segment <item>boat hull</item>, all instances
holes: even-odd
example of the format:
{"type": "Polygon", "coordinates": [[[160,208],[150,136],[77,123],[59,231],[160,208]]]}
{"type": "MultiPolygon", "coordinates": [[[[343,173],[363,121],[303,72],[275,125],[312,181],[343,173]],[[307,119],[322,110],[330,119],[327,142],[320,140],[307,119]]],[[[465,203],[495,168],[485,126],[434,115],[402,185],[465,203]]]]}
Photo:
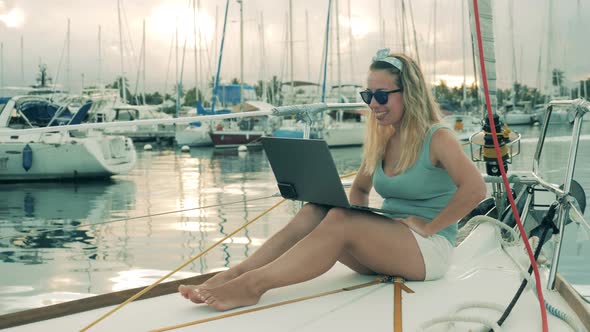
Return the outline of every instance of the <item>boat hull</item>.
{"type": "Polygon", "coordinates": [[[35,134],[36,139],[24,135],[2,136],[0,143],[0,181],[66,180],[71,179],[109,177],[114,175],[128,173],[136,164],[136,153],[131,139],[121,136],[106,136],[102,135],[78,137],[72,137],[66,133],[45,133],[40,136],[35,134]],[[31,151],[30,168],[25,167],[26,151],[28,145],[31,151]]]}
{"type": "Polygon", "coordinates": [[[253,146],[261,146],[260,138],[266,135],[263,131],[214,131],[210,133],[210,137],[213,144],[216,148],[236,148],[242,145],[253,146]]]}

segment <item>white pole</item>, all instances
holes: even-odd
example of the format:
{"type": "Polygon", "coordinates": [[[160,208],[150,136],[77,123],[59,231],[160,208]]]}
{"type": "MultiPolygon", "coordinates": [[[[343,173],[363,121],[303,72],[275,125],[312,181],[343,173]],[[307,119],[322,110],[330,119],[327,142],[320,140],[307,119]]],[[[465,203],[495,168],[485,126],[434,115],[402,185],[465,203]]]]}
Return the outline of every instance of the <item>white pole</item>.
{"type": "Polygon", "coordinates": [[[243,110],[243,90],[244,80],[243,59],[243,0],[237,0],[240,5],[240,112],[244,111],[243,110]]]}
{"type": "Polygon", "coordinates": [[[335,0],[335,8],[336,30],[336,45],[337,67],[337,74],[338,94],[338,101],[340,100],[341,96],[341,64],[340,45],[339,22],[339,0],[335,0]]]}
{"type": "Polygon", "coordinates": [[[466,58],[465,37],[465,8],[464,3],[465,2],[461,1],[461,8],[462,18],[461,22],[462,28],[462,39],[461,37],[462,45],[463,67],[463,97],[461,105],[463,109],[464,113],[466,111],[465,102],[467,97],[466,86],[466,58]]]}
{"type": "Polygon", "coordinates": [[[21,85],[23,85],[25,84],[24,75],[24,38],[21,34],[20,52],[21,58],[21,85]]]}
{"type": "Polygon", "coordinates": [[[309,34],[309,21],[308,12],[306,8],[305,12],[305,16],[306,36],[306,56],[307,76],[307,81],[311,81],[310,60],[310,46],[309,39],[310,41],[309,34]]]}
{"type": "Polygon", "coordinates": [[[289,0],[289,16],[288,14],[289,22],[289,26],[288,30],[289,38],[289,47],[290,57],[289,55],[290,61],[289,66],[290,71],[291,91],[292,99],[290,100],[294,100],[295,91],[294,86],[294,51],[293,42],[294,44],[293,37],[293,15],[292,0],[289,0]]]}
{"type": "Polygon", "coordinates": [[[71,90],[71,68],[70,47],[70,20],[68,17],[67,22],[67,38],[66,61],[66,88],[69,93],[71,90]]]}
{"type": "Polygon", "coordinates": [[[0,42],[0,87],[4,86],[4,55],[3,57],[4,49],[3,42],[0,42]]]}
{"type": "Polygon", "coordinates": [[[99,24],[98,29],[98,62],[97,77],[97,81],[100,86],[102,86],[102,48],[101,27],[99,24]]]}
{"type": "Polygon", "coordinates": [[[142,102],[145,106],[146,102],[145,96],[146,86],[146,34],[146,23],[144,18],[143,23],[143,34],[142,47],[141,54],[143,55],[142,60],[143,60],[142,65],[142,102]]]}
{"type": "Polygon", "coordinates": [[[436,97],[436,64],[437,60],[436,43],[437,37],[436,39],[437,31],[437,13],[436,9],[437,7],[436,0],[434,0],[433,21],[433,92],[435,99],[436,97]]]}
{"type": "Polygon", "coordinates": [[[195,99],[199,100],[199,60],[197,54],[197,49],[201,42],[200,27],[199,28],[199,37],[197,40],[197,23],[197,9],[197,5],[196,0],[193,0],[193,39],[195,48],[193,53],[195,60],[195,99]]]}
{"type": "Polygon", "coordinates": [[[122,25],[121,12],[121,5],[120,0],[117,1],[118,5],[118,15],[119,33],[120,55],[121,71],[120,88],[122,91],[122,98],[124,103],[128,102],[127,101],[126,89],[125,78],[124,62],[123,39],[122,29],[123,29],[122,25]]]}
{"type": "Polygon", "coordinates": [[[355,82],[354,69],[354,43],[352,27],[352,22],[351,11],[350,0],[347,1],[347,5],[349,24],[349,37],[350,59],[350,73],[351,75],[350,82],[353,83],[355,82]]]}

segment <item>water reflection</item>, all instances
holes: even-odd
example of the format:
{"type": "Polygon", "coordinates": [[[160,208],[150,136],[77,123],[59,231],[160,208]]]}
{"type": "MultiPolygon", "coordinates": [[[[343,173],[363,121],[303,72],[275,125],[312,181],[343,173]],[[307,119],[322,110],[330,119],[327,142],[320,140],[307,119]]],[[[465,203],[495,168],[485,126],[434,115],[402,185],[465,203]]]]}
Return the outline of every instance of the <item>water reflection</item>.
{"type": "Polygon", "coordinates": [[[102,222],[108,219],[110,210],[125,210],[133,206],[135,183],[128,181],[93,181],[85,183],[53,183],[47,182],[37,183],[3,184],[0,188],[0,226],[2,230],[0,237],[0,247],[14,249],[0,251],[0,260],[6,262],[16,262],[28,264],[39,264],[44,262],[44,256],[35,251],[22,252],[17,250],[40,249],[71,248],[96,249],[93,231],[79,227],[82,225],[102,222]]]}

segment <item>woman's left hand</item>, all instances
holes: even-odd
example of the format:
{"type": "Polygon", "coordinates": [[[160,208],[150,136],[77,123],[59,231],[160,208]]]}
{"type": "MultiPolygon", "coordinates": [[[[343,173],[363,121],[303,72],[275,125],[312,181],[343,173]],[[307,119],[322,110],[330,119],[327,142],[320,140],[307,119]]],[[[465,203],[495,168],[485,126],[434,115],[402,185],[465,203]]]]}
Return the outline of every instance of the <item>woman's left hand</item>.
{"type": "Polygon", "coordinates": [[[422,218],[415,216],[410,216],[406,218],[399,218],[394,220],[401,222],[417,233],[426,238],[427,237],[433,234],[429,228],[430,223],[426,220],[422,218]]]}

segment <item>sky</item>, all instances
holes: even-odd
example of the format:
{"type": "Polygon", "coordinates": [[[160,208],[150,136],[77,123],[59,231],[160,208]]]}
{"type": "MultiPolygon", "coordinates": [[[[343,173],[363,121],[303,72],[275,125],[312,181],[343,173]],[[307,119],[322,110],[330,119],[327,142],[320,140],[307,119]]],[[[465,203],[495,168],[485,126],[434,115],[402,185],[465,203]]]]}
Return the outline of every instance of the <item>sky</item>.
{"type": "MultiPolygon", "coordinates": [[[[197,81],[203,88],[207,78],[214,75],[217,68],[226,0],[50,0],[0,0],[0,35],[1,51],[0,86],[19,86],[35,84],[39,64],[44,63],[54,81],[76,92],[84,86],[113,82],[123,71],[128,79],[131,90],[172,91],[175,82],[182,78],[184,88],[192,88],[197,81]],[[143,66],[138,65],[143,53],[145,60],[145,89],[141,75],[143,66]],[[141,52],[143,29],[145,21],[145,52],[141,52]],[[197,34],[193,24],[197,16],[197,34]]],[[[473,80],[473,68],[467,2],[458,0],[406,0],[406,25],[402,24],[401,0],[333,0],[331,31],[327,75],[328,84],[364,84],[370,59],[379,48],[388,47],[393,51],[403,52],[402,25],[407,41],[405,52],[415,57],[416,44],[423,71],[430,82],[445,79],[450,86],[473,80]],[[412,16],[415,28],[415,40],[412,26],[412,16]],[[339,14],[336,19],[336,3],[339,14]]],[[[259,0],[230,0],[220,76],[223,83],[242,76],[247,83],[270,79],[274,74],[282,81],[299,80],[320,83],[328,6],[328,0],[291,0],[259,0]],[[240,60],[240,20],[243,27],[243,61],[240,60]],[[291,72],[289,45],[293,45],[293,76],[291,72]],[[289,25],[293,26],[291,44],[287,34],[289,25]],[[288,15],[290,6],[293,18],[290,25],[288,15]]],[[[548,0],[493,0],[498,85],[501,89],[509,87],[514,78],[530,86],[543,88],[550,67],[564,70],[567,81],[575,81],[590,77],[590,45],[586,36],[590,28],[590,0],[553,0],[551,12],[548,0]],[[549,40],[552,46],[550,57],[546,49],[549,40]]]]}

